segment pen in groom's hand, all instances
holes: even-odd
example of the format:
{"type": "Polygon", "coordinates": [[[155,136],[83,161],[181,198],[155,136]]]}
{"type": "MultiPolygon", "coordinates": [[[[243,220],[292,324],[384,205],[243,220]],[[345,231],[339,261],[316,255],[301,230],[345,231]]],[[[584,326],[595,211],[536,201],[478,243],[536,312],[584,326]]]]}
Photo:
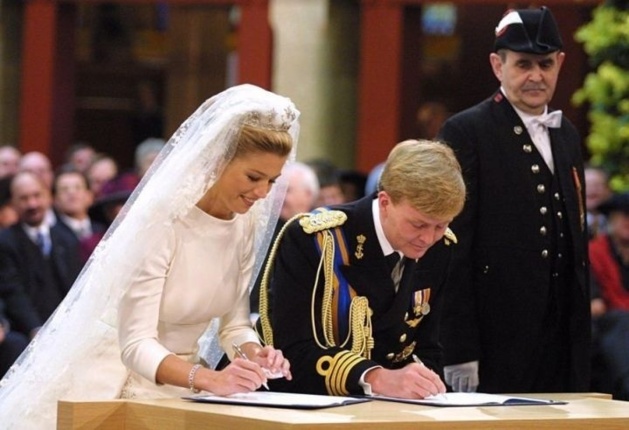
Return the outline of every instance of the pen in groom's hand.
{"type": "MultiPolygon", "coordinates": [[[[417,355],[413,354],[412,357],[414,362],[421,365],[421,366],[426,367],[425,365],[417,355]]],[[[437,399],[446,399],[446,397],[442,394],[436,394],[431,396],[434,398],[437,399]]]]}

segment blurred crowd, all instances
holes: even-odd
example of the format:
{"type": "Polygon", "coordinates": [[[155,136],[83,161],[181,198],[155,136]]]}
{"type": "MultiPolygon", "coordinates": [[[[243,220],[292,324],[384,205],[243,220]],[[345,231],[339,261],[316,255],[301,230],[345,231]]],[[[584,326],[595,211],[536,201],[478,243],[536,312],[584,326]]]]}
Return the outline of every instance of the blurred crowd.
{"type": "Polygon", "coordinates": [[[98,153],[90,144],[80,143],[70,148],[63,164],[55,169],[47,155],[39,152],[22,153],[13,146],[0,146],[0,377],[4,374],[63,299],[105,232],[166,142],[160,139],[150,138],[142,142],[136,149],[133,169],[122,171],[117,160],[106,154],[98,153]]]}
{"type": "Polygon", "coordinates": [[[609,173],[603,168],[595,166],[585,166],[587,223],[589,235],[589,250],[591,285],[591,306],[593,345],[592,366],[592,390],[610,393],[617,399],[629,400],[629,355],[626,350],[629,343],[629,192],[621,193],[612,192],[609,182],[609,173]]]}

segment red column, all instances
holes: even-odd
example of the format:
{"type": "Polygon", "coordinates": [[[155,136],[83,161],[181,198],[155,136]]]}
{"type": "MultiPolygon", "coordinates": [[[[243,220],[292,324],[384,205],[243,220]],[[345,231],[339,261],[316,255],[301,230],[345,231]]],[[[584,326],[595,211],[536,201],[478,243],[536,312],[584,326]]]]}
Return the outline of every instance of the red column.
{"type": "Polygon", "coordinates": [[[356,153],[356,168],[362,171],[368,171],[378,163],[385,160],[390,150],[399,139],[399,126],[401,99],[401,69],[403,18],[403,5],[397,2],[393,3],[386,0],[363,0],[361,6],[361,25],[359,85],[358,125],[356,153]]]}
{"type": "Polygon", "coordinates": [[[20,115],[20,148],[22,152],[39,151],[47,154],[51,153],[52,131],[52,115],[54,96],[56,22],[56,13],[57,5],[53,2],[42,0],[34,0],[24,3],[24,17],[22,61],[20,115]]]}
{"type": "Polygon", "coordinates": [[[74,95],[74,4],[61,4],[48,0],[32,0],[25,3],[24,11],[23,48],[21,73],[20,126],[19,147],[22,152],[39,151],[49,156],[54,165],[61,163],[66,149],[73,139],[74,95]]]}
{"type": "Polygon", "coordinates": [[[241,19],[238,31],[238,54],[239,62],[238,71],[240,83],[251,83],[266,89],[271,89],[272,73],[272,37],[268,14],[268,0],[252,0],[247,2],[243,2],[241,6],[241,19]]]}

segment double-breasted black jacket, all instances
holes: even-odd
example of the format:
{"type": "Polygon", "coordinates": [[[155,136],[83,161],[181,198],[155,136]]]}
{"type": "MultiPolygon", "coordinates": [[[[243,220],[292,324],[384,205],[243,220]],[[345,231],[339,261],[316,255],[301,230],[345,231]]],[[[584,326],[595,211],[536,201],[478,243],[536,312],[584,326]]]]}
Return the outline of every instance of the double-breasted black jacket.
{"type": "Polygon", "coordinates": [[[373,194],[355,202],[329,208],[347,213],[347,219],[339,228],[347,243],[348,263],[340,268],[345,278],[358,296],[367,297],[371,312],[374,346],[369,360],[351,352],[349,347],[318,345],[314,335],[315,330],[319,340],[323,339],[321,327],[321,299],[324,279],[321,275],[313,306],[313,289],[320,257],[315,241],[315,235],[306,233],[298,222],[291,223],[281,240],[275,261],[270,284],[271,296],[271,318],[275,347],[280,349],[291,362],[292,381],[280,380],[271,381],[271,388],[284,391],[338,395],[363,393],[358,380],[367,369],[378,365],[388,368],[400,368],[412,361],[412,354],[416,354],[429,367],[438,372],[441,368],[441,352],[438,336],[442,289],[445,280],[451,245],[447,245],[445,240],[436,244],[418,261],[407,259],[398,292],[395,291],[390,271],[377,238],[372,213],[373,194]]]}
{"type": "Polygon", "coordinates": [[[46,258],[25,232],[22,225],[18,223],[0,232],[0,293],[7,304],[7,314],[14,324],[14,328],[26,334],[46,321],[66,295],[81,270],[81,263],[79,257],[79,241],[67,227],[56,224],[49,229],[52,246],[50,255],[46,258]]]}
{"type": "Polygon", "coordinates": [[[480,390],[487,392],[529,392],[539,374],[537,362],[543,362],[545,351],[543,340],[549,331],[565,334],[565,365],[569,376],[564,391],[587,390],[589,381],[590,325],[586,228],[585,224],[583,162],[579,137],[573,125],[563,117],[560,128],[549,128],[554,164],[554,176],[538,152],[520,118],[499,90],[494,96],[467,110],[455,115],[445,122],[439,137],[453,148],[462,167],[467,187],[467,199],[463,212],[451,224],[458,237],[448,280],[442,334],[446,365],[480,360],[480,390]],[[563,316],[553,320],[555,307],[560,307],[563,316]]]}

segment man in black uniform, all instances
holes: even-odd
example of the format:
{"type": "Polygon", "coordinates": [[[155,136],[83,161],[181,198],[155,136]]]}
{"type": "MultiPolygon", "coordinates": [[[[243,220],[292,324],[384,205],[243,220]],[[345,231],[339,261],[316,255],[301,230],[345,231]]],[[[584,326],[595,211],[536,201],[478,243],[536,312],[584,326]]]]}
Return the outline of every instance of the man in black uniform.
{"type": "Polygon", "coordinates": [[[409,140],[398,144],[391,152],[381,177],[379,191],[355,202],[320,209],[289,223],[279,237],[269,259],[273,267],[267,267],[272,298],[272,317],[268,318],[266,298],[262,297],[260,306],[263,340],[280,348],[291,362],[292,381],[270,380],[272,390],[338,395],[370,393],[409,398],[421,398],[446,391],[440,377],[441,355],[438,337],[442,285],[445,281],[450,251],[457,239],[447,226],[461,210],[465,197],[465,188],[459,164],[450,148],[438,142],[409,140]]]}
{"type": "Polygon", "coordinates": [[[557,111],[551,112],[549,106],[565,56],[557,24],[548,8],[537,9],[512,10],[506,13],[496,28],[495,51],[490,56],[491,67],[502,86],[492,97],[450,118],[443,126],[439,137],[453,148],[464,173],[468,194],[464,210],[451,226],[458,234],[459,244],[453,251],[452,273],[448,279],[442,333],[445,358],[444,379],[455,391],[478,391],[494,393],[587,391],[589,382],[590,326],[583,164],[580,139],[573,125],[557,111]]]}

